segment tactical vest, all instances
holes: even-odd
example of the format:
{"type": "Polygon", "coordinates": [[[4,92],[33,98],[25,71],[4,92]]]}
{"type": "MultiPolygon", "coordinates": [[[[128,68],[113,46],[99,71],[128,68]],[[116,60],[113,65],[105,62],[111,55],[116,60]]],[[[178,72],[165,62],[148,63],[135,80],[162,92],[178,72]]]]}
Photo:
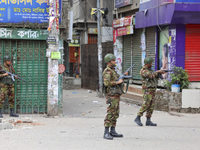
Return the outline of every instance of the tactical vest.
{"type": "MultiPolygon", "coordinates": [[[[4,76],[1,80],[1,82],[5,85],[9,86],[14,85],[14,81],[12,79],[10,75],[6,76],[4,76]]],[[[13,73],[12,69],[6,68],[6,67],[2,65],[2,70],[5,70],[9,72],[13,73]]]]}
{"type": "MultiPolygon", "coordinates": [[[[106,87],[104,84],[103,88],[103,92],[108,95],[112,96],[117,95],[121,95],[124,93],[122,91],[124,87],[124,86],[123,82],[122,84],[115,85],[106,87]]],[[[115,82],[119,77],[119,76],[116,72],[112,70],[112,74],[113,74],[115,82]]]]}
{"type": "MultiPolygon", "coordinates": [[[[157,88],[158,82],[158,77],[152,78],[153,79],[147,78],[142,77],[142,81],[143,87],[148,88],[157,88]]],[[[152,70],[148,70],[151,72],[152,74],[152,70]]]]}

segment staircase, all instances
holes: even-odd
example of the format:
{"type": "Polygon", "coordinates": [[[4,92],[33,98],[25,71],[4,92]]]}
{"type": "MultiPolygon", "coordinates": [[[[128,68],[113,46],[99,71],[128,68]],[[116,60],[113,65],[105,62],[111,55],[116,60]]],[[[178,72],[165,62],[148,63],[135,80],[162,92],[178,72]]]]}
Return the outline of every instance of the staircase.
{"type": "Polygon", "coordinates": [[[121,100],[129,103],[138,105],[142,105],[143,101],[143,98],[142,87],[143,86],[139,85],[130,84],[128,90],[128,92],[127,93],[122,95],[121,98],[121,100]]]}

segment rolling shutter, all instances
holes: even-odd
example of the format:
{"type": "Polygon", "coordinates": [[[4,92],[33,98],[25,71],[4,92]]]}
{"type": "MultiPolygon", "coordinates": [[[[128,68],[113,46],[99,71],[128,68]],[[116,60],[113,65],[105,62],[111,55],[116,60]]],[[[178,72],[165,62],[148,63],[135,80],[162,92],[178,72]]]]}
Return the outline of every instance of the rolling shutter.
{"type": "MultiPolygon", "coordinates": [[[[156,42],[155,36],[156,28],[147,28],[146,31],[146,57],[151,57],[155,60],[155,56],[156,42]]],[[[152,70],[155,70],[155,61],[153,63],[152,70]]]]}
{"type": "Polygon", "coordinates": [[[132,44],[131,43],[132,35],[125,35],[127,36],[123,36],[123,72],[125,72],[131,65],[131,56],[132,58],[131,54],[132,56],[131,52],[132,48],[131,49],[132,45],[131,47],[132,44]]]}
{"type": "Polygon", "coordinates": [[[185,69],[188,70],[189,80],[192,81],[200,81],[200,47],[200,25],[186,25],[186,31],[185,48],[185,69]]]}
{"type": "Polygon", "coordinates": [[[141,59],[142,56],[140,55],[142,54],[140,46],[141,46],[141,39],[142,29],[136,29],[135,31],[134,29],[133,40],[133,64],[136,63],[136,64],[133,68],[132,70],[133,78],[134,79],[138,80],[141,79],[140,75],[140,71],[142,66],[141,61],[142,57],[141,59]]]}

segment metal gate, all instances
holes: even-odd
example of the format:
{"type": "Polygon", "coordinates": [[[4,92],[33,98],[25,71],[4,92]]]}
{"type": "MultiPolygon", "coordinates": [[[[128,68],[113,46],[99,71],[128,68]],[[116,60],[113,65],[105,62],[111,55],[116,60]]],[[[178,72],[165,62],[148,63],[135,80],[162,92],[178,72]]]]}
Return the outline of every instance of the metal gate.
{"type": "MultiPolygon", "coordinates": [[[[0,58],[3,58],[4,55],[8,55],[12,57],[13,66],[16,72],[16,74],[28,81],[24,82],[20,80],[16,80],[15,83],[15,108],[17,113],[45,113],[47,110],[47,84],[48,68],[46,54],[46,42],[44,41],[28,40],[0,40],[0,46],[1,50],[0,54],[0,58]]],[[[7,101],[4,105],[4,113],[8,113],[8,104],[7,101]]]]}
{"type": "MultiPolygon", "coordinates": [[[[86,45],[81,45],[81,76],[82,88],[94,90],[97,90],[99,85],[98,76],[98,51],[97,44],[84,44],[86,45]]],[[[113,55],[113,42],[104,42],[106,43],[102,43],[102,59],[103,57],[102,66],[103,70],[105,69],[106,65],[104,62],[104,56],[108,53],[112,53],[113,55]]]]}

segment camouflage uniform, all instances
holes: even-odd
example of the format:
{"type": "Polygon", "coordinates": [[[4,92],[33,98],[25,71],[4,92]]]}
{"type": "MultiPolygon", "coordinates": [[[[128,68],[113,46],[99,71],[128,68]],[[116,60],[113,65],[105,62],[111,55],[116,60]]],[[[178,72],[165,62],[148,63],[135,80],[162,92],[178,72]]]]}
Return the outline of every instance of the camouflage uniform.
{"type": "Polygon", "coordinates": [[[113,93],[112,88],[114,86],[116,86],[116,81],[119,77],[119,75],[114,71],[116,70],[112,69],[108,66],[107,67],[104,71],[103,74],[104,81],[104,85],[108,88],[106,88],[106,98],[107,110],[107,114],[104,121],[104,126],[107,127],[116,127],[117,118],[119,117],[119,110],[120,94],[113,93]]]}
{"type": "Polygon", "coordinates": [[[155,99],[155,94],[157,86],[158,80],[158,73],[156,72],[152,72],[152,69],[150,68],[145,67],[147,66],[143,66],[143,67],[140,72],[140,73],[142,80],[142,86],[143,94],[144,94],[143,96],[144,100],[143,104],[138,113],[138,116],[142,116],[145,111],[146,111],[146,117],[148,117],[150,118],[152,114],[154,109],[155,99]]]}
{"type": "MultiPolygon", "coordinates": [[[[10,108],[14,108],[14,83],[13,81],[11,85],[7,85],[2,82],[3,78],[6,78],[1,75],[5,73],[3,72],[0,74],[0,89],[1,87],[0,93],[1,97],[0,98],[0,110],[3,106],[3,104],[7,96],[8,96],[9,106],[10,108]]],[[[2,70],[5,70],[9,72],[13,73],[13,69],[5,67],[4,65],[0,66],[2,67],[2,70]]]]}

